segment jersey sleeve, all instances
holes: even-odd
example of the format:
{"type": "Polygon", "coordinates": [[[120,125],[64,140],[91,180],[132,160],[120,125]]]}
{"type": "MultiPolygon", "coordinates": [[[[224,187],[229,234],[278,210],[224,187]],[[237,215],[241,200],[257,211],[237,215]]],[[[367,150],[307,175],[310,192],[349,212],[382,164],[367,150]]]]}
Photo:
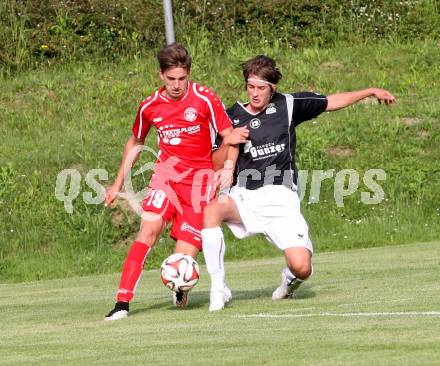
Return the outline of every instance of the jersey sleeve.
{"type": "Polygon", "coordinates": [[[221,134],[217,134],[214,142],[212,146],[212,152],[213,152],[219,149],[222,143],[222,139],[223,140],[221,136],[219,135],[221,134]]]}
{"type": "Polygon", "coordinates": [[[292,95],[294,99],[292,116],[292,120],[295,126],[296,126],[305,121],[315,118],[325,111],[327,107],[328,102],[327,97],[323,95],[310,92],[301,92],[297,93],[293,93],[292,95]]]}
{"type": "Polygon", "coordinates": [[[148,105],[147,101],[143,101],[140,105],[138,109],[134,123],[132,129],[134,135],[137,139],[144,140],[147,135],[149,130],[151,126],[151,124],[145,112],[147,112],[145,110],[148,105]]]}
{"type": "Polygon", "coordinates": [[[233,126],[231,121],[226,112],[223,104],[219,97],[213,92],[209,91],[207,94],[210,106],[211,122],[216,132],[220,132],[233,126]]]}

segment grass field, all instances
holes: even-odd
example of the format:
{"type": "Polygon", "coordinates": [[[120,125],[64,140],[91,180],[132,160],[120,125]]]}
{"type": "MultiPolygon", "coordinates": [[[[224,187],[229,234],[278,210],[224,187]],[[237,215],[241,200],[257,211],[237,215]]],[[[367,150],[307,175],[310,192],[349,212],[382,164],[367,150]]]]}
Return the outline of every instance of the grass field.
{"type": "Polygon", "coordinates": [[[322,253],[315,255],[315,276],[300,289],[296,299],[273,302],[270,298],[272,290],[278,284],[282,258],[227,263],[228,282],[233,292],[233,301],[223,312],[208,313],[208,279],[204,267],[199,285],[192,291],[192,304],[188,309],[178,310],[172,307],[170,292],[161,284],[157,270],[145,271],[128,319],[116,322],[103,322],[103,317],[112,304],[119,275],[106,275],[16,284],[0,284],[0,304],[2,331],[0,335],[0,365],[9,365],[228,365],[438,365],[440,353],[440,270],[440,242],[322,253]]]}
{"type": "MultiPolygon", "coordinates": [[[[302,205],[317,251],[440,240],[440,204],[438,192],[440,149],[440,91],[435,81],[440,79],[440,49],[435,41],[391,44],[386,42],[354,45],[340,44],[331,49],[311,48],[289,50],[273,45],[251,48],[238,41],[225,55],[217,55],[210,45],[189,44],[194,58],[193,79],[213,87],[229,107],[236,99],[245,100],[239,63],[262,52],[278,59],[284,78],[279,86],[281,91],[313,90],[329,94],[373,85],[391,90],[398,97],[398,104],[391,109],[367,101],[341,111],[326,114],[298,128],[298,168],[308,172],[308,182],[303,185],[305,194],[302,205]],[[337,207],[335,200],[334,178],[323,181],[319,203],[311,192],[313,170],[354,169],[360,176],[359,190],[344,199],[345,207],[337,207]],[[386,198],[376,206],[361,203],[361,195],[369,190],[363,183],[364,171],[383,168],[388,178],[380,182],[386,198]]],[[[117,63],[82,62],[20,73],[13,78],[0,79],[0,134],[3,138],[0,153],[0,228],[0,282],[18,282],[117,272],[138,229],[138,218],[122,204],[111,210],[85,203],[83,193],[95,194],[85,183],[86,174],[93,169],[106,169],[109,180],[99,180],[104,186],[113,181],[139,102],[159,85],[154,54],[150,53],[147,58],[121,60],[117,63]],[[65,169],[75,169],[81,177],[80,191],[73,203],[73,213],[66,212],[64,205],[55,195],[58,174],[65,169]]],[[[249,241],[239,242],[230,238],[227,260],[273,256],[269,246],[249,241]]],[[[148,269],[157,268],[175,243],[165,238],[149,258],[148,269]]],[[[134,177],[135,186],[140,190],[148,184],[148,173],[134,177]]],[[[157,149],[155,136],[153,132],[147,141],[149,147],[157,149]]],[[[151,155],[143,154],[138,166],[149,161],[151,155]]]]}

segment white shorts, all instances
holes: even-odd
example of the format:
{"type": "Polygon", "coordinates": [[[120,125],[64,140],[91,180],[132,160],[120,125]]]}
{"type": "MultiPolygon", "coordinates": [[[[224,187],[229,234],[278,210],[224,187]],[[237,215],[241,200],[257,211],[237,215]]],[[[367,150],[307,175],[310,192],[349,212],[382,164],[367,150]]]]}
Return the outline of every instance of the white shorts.
{"type": "Polygon", "coordinates": [[[264,234],[268,240],[282,250],[293,247],[305,247],[313,254],[313,246],[308,234],[308,226],[300,211],[300,201],[297,193],[282,185],[268,185],[255,190],[250,190],[236,186],[232,187],[228,194],[235,202],[242,220],[242,224],[226,223],[236,237],[240,239],[259,233],[264,234]]]}

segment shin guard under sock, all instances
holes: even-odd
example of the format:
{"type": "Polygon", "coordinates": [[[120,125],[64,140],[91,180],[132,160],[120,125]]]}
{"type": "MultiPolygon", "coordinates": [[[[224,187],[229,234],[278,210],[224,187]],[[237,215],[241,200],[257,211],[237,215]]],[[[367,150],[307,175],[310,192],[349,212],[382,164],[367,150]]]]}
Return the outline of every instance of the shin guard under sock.
{"type": "Polygon", "coordinates": [[[224,278],[225,274],[224,269],[224,264],[225,246],[223,233],[220,227],[211,228],[203,229],[201,233],[203,242],[203,251],[207,268],[208,271],[211,277],[211,286],[212,290],[223,289],[224,285],[224,278]]]}
{"type": "Polygon", "coordinates": [[[129,302],[133,297],[139,280],[141,276],[144,263],[151,248],[146,244],[139,241],[135,241],[132,245],[127,255],[123,268],[119,287],[117,295],[117,301],[129,302]]]}

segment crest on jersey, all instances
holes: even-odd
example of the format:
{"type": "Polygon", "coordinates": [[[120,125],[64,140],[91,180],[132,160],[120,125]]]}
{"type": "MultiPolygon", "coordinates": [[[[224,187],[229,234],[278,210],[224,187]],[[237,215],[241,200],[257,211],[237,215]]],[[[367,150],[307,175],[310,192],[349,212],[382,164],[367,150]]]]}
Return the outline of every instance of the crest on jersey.
{"type": "Polygon", "coordinates": [[[256,129],[260,127],[261,123],[261,121],[259,119],[255,118],[251,120],[249,124],[251,128],[256,129]]]}
{"type": "Polygon", "coordinates": [[[187,107],[184,113],[184,117],[187,121],[191,122],[195,121],[197,117],[197,113],[196,109],[192,107],[187,107]]]}
{"type": "Polygon", "coordinates": [[[240,123],[240,120],[238,119],[233,119],[233,124],[236,125],[240,123]]]}
{"type": "Polygon", "coordinates": [[[266,110],[266,114],[273,114],[277,112],[275,111],[277,111],[274,103],[270,103],[270,105],[269,103],[266,110]]]}

